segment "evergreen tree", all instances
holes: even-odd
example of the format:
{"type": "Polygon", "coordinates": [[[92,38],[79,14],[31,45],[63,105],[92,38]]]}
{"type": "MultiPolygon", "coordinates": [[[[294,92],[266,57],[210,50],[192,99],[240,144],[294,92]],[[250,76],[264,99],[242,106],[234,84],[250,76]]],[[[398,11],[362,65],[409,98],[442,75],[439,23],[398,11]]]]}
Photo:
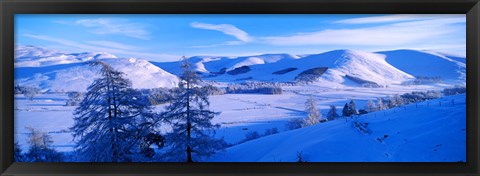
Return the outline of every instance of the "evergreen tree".
{"type": "Polygon", "coordinates": [[[327,115],[327,119],[329,120],[333,120],[338,117],[339,117],[339,116],[336,111],[337,111],[335,106],[334,105],[330,105],[330,107],[329,111],[327,115]]]}
{"type": "Polygon", "coordinates": [[[377,108],[374,102],[372,101],[374,100],[368,100],[366,104],[365,103],[365,107],[364,109],[368,112],[374,112],[378,109],[377,108]]]}
{"type": "Polygon", "coordinates": [[[21,162],[25,161],[23,159],[24,157],[22,153],[22,149],[21,149],[19,144],[17,143],[19,142],[14,142],[14,162],[21,162]]]}
{"type": "Polygon", "coordinates": [[[175,97],[167,107],[163,114],[164,119],[172,125],[172,132],[167,135],[168,149],[165,156],[169,160],[189,162],[199,161],[203,157],[207,157],[224,148],[225,142],[221,139],[216,139],[212,136],[215,134],[215,129],[221,125],[211,123],[211,120],[220,113],[208,110],[209,104],[208,95],[206,91],[197,85],[201,82],[201,79],[192,68],[191,63],[184,57],[181,65],[182,71],[181,80],[179,84],[179,88],[175,91],[175,97]]]}
{"type": "Polygon", "coordinates": [[[311,96],[310,96],[305,103],[305,110],[307,113],[307,117],[304,122],[304,126],[307,126],[314,125],[320,122],[321,116],[322,116],[320,112],[317,108],[316,105],[316,100],[311,96]]]}
{"type": "Polygon", "coordinates": [[[79,106],[74,112],[74,124],[72,128],[74,138],[77,140],[76,150],[83,160],[93,162],[128,162],[133,160],[141,150],[140,148],[143,138],[147,135],[155,122],[148,103],[139,92],[131,88],[131,82],[125,78],[123,73],[114,69],[106,63],[99,61],[95,61],[88,63],[92,66],[100,66],[99,74],[102,76],[97,79],[87,88],[87,92],[84,97],[79,106]]]}
{"type": "Polygon", "coordinates": [[[350,115],[359,114],[356,108],[355,102],[352,100],[351,100],[348,106],[348,112],[350,115]]]}
{"type": "Polygon", "coordinates": [[[27,130],[29,130],[28,138],[28,142],[30,146],[28,151],[25,155],[25,160],[23,161],[32,162],[62,162],[63,160],[63,155],[52,148],[51,149],[51,144],[53,144],[53,142],[52,137],[45,132],[42,132],[37,129],[31,127],[27,127],[27,130]]]}
{"type": "Polygon", "coordinates": [[[349,117],[350,116],[348,104],[346,102],[345,104],[342,111],[342,116],[347,117],[349,117]]]}

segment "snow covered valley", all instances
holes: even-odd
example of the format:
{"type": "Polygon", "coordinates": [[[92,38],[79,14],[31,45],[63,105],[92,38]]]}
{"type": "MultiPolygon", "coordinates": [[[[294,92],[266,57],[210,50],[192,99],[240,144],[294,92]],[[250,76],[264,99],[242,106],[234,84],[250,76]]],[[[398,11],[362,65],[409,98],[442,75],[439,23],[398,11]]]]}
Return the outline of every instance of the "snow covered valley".
{"type": "MultiPolygon", "coordinates": [[[[220,113],[211,119],[211,123],[220,125],[213,137],[226,141],[226,149],[208,157],[195,160],[203,162],[415,162],[466,162],[466,98],[465,89],[466,67],[464,58],[455,58],[430,51],[400,50],[373,53],[347,50],[335,50],[329,52],[299,56],[288,54],[267,54],[255,56],[230,57],[196,56],[187,59],[193,66],[193,72],[206,81],[196,86],[213,87],[208,94],[209,110],[220,113]],[[312,114],[306,103],[311,101],[318,117],[315,123],[303,124],[312,114]],[[333,107],[339,115],[327,120],[333,107]],[[379,102],[389,103],[388,107],[380,107],[379,102]],[[353,101],[354,114],[349,112],[353,101]],[[452,88],[453,93],[445,91],[452,88]],[[341,114],[351,114],[345,117],[341,114]]],[[[16,48],[15,71],[15,104],[14,109],[15,139],[23,153],[30,150],[32,128],[45,133],[51,137],[42,141],[52,142],[50,147],[71,157],[76,145],[73,139],[74,111],[79,107],[77,102],[72,104],[72,92],[77,93],[77,99],[100,77],[99,69],[85,63],[92,61],[100,61],[125,74],[135,92],[128,95],[132,101],[139,97],[146,97],[155,112],[163,112],[174,99],[167,92],[175,89],[182,84],[180,62],[157,62],[134,58],[120,58],[104,52],[90,53],[68,53],[31,46],[20,46],[16,48]]],[[[164,125],[155,130],[165,134],[172,131],[172,126],[164,125]]],[[[69,157],[66,161],[78,161],[69,157]]],[[[92,105],[101,104],[101,99],[92,105]]]]}
{"type": "MultiPolygon", "coordinates": [[[[351,118],[340,118],[308,127],[292,130],[285,128],[288,121],[293,118],[304,118],[306,114],[304,107],[305,100],[313,93],[318,100],[318,106],[322,114],[326,117],[329,105],[335,105],[340,110],[349,99],[354,99],[359,107],[363,107],[368,99],[374,99],[398,93],[404,93],[414,91],[425,87],[395,87],[374,89],[366,88],[333,89],[311,85],[310,86],[286,87],[282,95],[228,94],[210,96],[211,105],[210,109],[222,113],[213,119],[213,123],[218,123],[222,126],[217,130],[216,137],[223,137],[232,147],[204,161],[251,162],[259,161],[274,162],[296,162],[299,154],[306,162],[376,162],[415,161],[454,162],[466,160],[466,117],[465,94],[450,96],[395,108],[366,114],[351,118]],[[241,143],[247,133],[256,132],[263,136],[265,130],[275,128],[280,132],[241,143]],[[364,133],[355,127],[354,122],[367,124],[368,133],[364,133]]],[[[73,124],[73,111],[76,106],[64,106],[67,98],[65,94],[44,94],[36,96],[31,102],[22,95],[16,95],[15,100],[15,138],[25,152],[28,148],[26,127],[30,126],[49,133],[53,139],[53,147],[59,151],[67,152],[72,151],[74,146],[72,134],[69,129],[73,124]]],[[[162,109],[164,105],[159,105],[156,109],[162,109]]]]}

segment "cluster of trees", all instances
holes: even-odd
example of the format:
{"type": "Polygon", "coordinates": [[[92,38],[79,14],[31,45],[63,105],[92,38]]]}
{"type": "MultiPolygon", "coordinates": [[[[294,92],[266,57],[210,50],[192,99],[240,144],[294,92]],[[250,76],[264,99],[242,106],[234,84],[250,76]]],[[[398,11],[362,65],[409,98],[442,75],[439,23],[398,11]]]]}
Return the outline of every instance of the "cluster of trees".
{"type": "Polygon", "coordinates": [[[262,82],[254,81],[246,81],[245,83],[239,84],[232,84],[228,85],[226,89],[226,93],[234,94],[249,93],[270,94],[282,94],[283,92],[281,86],[277,85],[277,83],[262,82]]]}
{"type": "Polygon", "coordinates": [[[415,92],[407,93],[403,94],[400,96],[405,104],[419,102],[442,97],[442,95],[440,91],[428,91],[424,92],[416,91],[415,92]]]}
{"type": "MultiPolygon", "coordinates": [[[[168,103],[172,100],[176,98],[175,95],[178,91],[178,88],[169,89],[167,88],[155,88],[151,89],[143,89],[139,91],[148,99],[148,101],[152,106],[162,104],[168,103]]],[[[206,85],[201,87],[202,90],[205,94],[210,95],[221,95],[225,94],[225,90],[209,84],[206,85]]]]}
{"type": "Polygon", "coordinates": [[[426,84],[441,83],[443,82],[443,79],[441,77],[437,76],[430,77],[428,76],[416,76],[414,80],[412,81],[408,81],[401,84],[406,85],[422,85],[426,84]]]}
{"type": "Polygon", "coordinates": [[[67,92],[67,94],[68,98],[66,102],[66,106],[78,106],[83,99],[84,95],[84,93],[75,91],[71,91],[67,92]]]}
{"type": "Polygon", "coordinates": [[[263,134],[259,134],[257,131],[249,132],[245,134],[245,137],[242,141],[238,142],[239,144],[242,143],[262,137],[279,133],[278,129],[274,127],[274,128],[265,129],[264,133],[263,134]]]}
{"type": "Polygon", "coordinates": [[[29,147],[28,150],[24,153],[17,142],[14,143],[14,160],[17,162],[60,162],[64,161],[64,155],[60,152],[56,151],[52,146],[53,142],[52,138],[47,132],[43,132],[37,129],[30,127],[26,127],[28,131],[28,143],[29,147]]]}
{"type": "Polygon", "coordinates": [[[222,95],[226,93],[226,91],[225,90],[212,85],[205,85],[207,86],[203,86],[202,89],[207,95],[222,95]]]}
{"type": "Polygon", "coordinates": [[[369,81],[355,76],[349,75],[345,75],[345,79],[346,78],[361,85],[362,87],[375,88],[383,88],[384,86],[378,84],[372,81],[369,81]]]}
{"type": "Polygon", "coordinates": [[[465,93],[466,93],[466,87],[464,86],[457,86],[450,88],[446,88],[443,90],[443,94],[447,96],[460,94],[465,93]]]}
{"type": "Polygon", "coordinates": [[[351,117],[353,115],[358,115],[359,113],[359,111],[357,111],[355,102],[352,100],[351,99],[349,103],[345,103],[345,104],[342,111],[342,116],[347,117],[351,117]]]}
{"type": "Polygon", "coordinates": [[[315,81],[323,75],[328,69],[328,67],[316,67],[318,68],[314,68],[306,70],[298,74],[295,78],[295,82],[308,83],[314,82],[315,81]]]}
{"type": "Polygon", "coordinates": [[[37,88],[33,86],[23,86],[15,85],[14,88],[14,93],[17,94],[24,94],[25,97],[31,101],[33,101],[33,99],[36,95],[40,93],[40,90],[37,88]]]}
{"type": "Polygon", "coordinates": [[[179,87],[172,92],[173,97],[162,113],[154,112],[150,102],[142,92],[132,88],[131,82],[125,78],[123,73],[116,70],[104,62],[98,61],[89,62],[91,66],[101,66],[100,72],[101,77],[95,80],[88,88],[79,106],[74,112],[74,124],[71,128],[76,144],[76,152],[80,161],[97,162],[124,162],[147,161],[180,161],[189,162],[200,161],[202,157],[209,156],[223,149],[226,144],[222,139],[216,139],[212,136],[219,125],[211,124],[211,119],[219,113],[208,110],[209,105],[208,96],[200,87],[196,86],[201,80],[191,68],[190,64],[185,58],[182,67],[183,71],[179,87]],[[172,130],[167,133],[163,133],[159,130],[162,125],[169,125],[172,130]]]}
{"type": "Polygon", "coordinates": [[[163,88],[154,88],[152,89],[143,89],[139,91],[142,93],[146,98],[147,96],[148,101],[151,106],[167,103],[174,98],[173,95],[174,95],[174,91],[173,89],[163,88]]]}
{"type": "MultiPolygon", "coordinates": [[[[440,98],[442,95],[440,91],[428,91],[422,92],[418,91],[414,91],[414,92],[402,94],[403,95],[396,94],[392,96],[389,96],[385,98],[378,98],[376,103],[372,100],[368,100],[365,105],[364,109],[356,110],[355,102],[352,100],[344,105],[342,112],[342,116],[347,117],[354,115],[359,115],[382,110],[389,109],[397,107],[411,103],[420,102],[433,99],[440,98]]],[[[331,111],[335,107],[331,105],[331,111]]],[[[461,88],[460,91],[461,93],[461,88]]]]}

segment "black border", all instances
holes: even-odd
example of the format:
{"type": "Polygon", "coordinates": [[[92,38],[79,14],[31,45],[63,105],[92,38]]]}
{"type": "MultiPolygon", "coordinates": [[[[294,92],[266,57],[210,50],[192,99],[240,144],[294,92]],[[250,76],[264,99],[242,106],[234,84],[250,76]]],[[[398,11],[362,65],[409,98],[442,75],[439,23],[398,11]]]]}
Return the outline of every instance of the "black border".
{"type": "Polygon", "coordinates": [[[479,175],[478,165],[479,153],[479,121],[478,104],[480,99],[479,90],[479,70],[480,12],[480,5],[479,0],[296,0],[158,0],[119,0],[115,1],[107,0],[96,1],[92,0],[46,0],[42,1],[34,0],[5,0],[0,2],[1,13],[0,64],[1,69],[0,76],[1,89],[0,94],[0,173],[5,176],[18,175],[163,175],[193,175],[197,176],[228,175],[263,175],[267,176],[280,175],[387,175],[399,176],[403,175],[468,176],[479,175]],[[467,163],[195,163],[191,164],[179,163],[32,163],[13,163],[13,61],[14,41],[13,18],[14,14],[109,14],[150,14],[154,13],[177,14],[311,14],[317,13],[344,14],[360,13],[369,14],[443,14],[448,13],[467,14],[467,142],[467,163]]]}

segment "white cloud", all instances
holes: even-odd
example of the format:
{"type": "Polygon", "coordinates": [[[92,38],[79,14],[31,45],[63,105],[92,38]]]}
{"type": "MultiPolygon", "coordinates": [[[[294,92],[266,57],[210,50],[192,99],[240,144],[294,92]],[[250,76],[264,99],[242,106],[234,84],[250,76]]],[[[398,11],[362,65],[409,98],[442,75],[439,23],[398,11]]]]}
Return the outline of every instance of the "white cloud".
{"type": "MultiPolygon", "coordinates": [[[[107,52],[116,55],[120,56],[129,57],[143,58],[149,60],[173,61],[177,61],[181,56],[169,54],[151,53],[135,51],[128,50],[108,47],[94,46],[73,41],[62,39],[44,35],[23,34],[23,36],[35,39],[40,40],[51,42],[59,44],[63,46],[68,46],[74,48],[78,50],[92,52],[107,52]]],[[[127,45],[123,46],[124,47],[127,45]]]]}
{"type": "Polygon", "coordinates": [[[190,24],[192,27],[200,29],[212,30],[219,31],[227,35],[229,35],[233,36],[239,40],[239,41],[246,42],[250,42],[253,40],[249,35],[248,33],[232,25],[228,24],[221,24],[217,25],[204,23],[194,22],[190,24]]]}
{"type": "Polygon", "coordinates": [[[218,44],[204,45],[192,46],[192,48],[208,48],[220,46],[226,46],[241,45],[246,43],[242,41],[228,41],[223,43],[218,44]]]}
{"type": "Polygon", "coordinates": [[[433,43],[437,41],[444,42],[450,40],[454,36],[458,37],[458,32],[464,32],[465,26],[452,24],[465,23],[465,18],[437,18],[438,19],[408,22],[402,22],[391,24],[372,27],[357,28],[333,29],[322,30],[317,32],[306,33],[302,33],[286,36],[278,36],[262,37],[260,38],[261,42],[268,44],[285,46],[290,45],[336,45],[351,46],[355,45],[360,46],[392,46],[410,44],[413,46],[419,43],[433,43]]]}
{"type": "Polygon", "coordinates": [[[84,19],[78,20],[72,23],[63,21],[58,21],[55,23],[64,24],[71,24],[86,27],[91,29],[89,32],[96,34],[103,35],[112,35],[110,34],[127,36],[128,37],[146,40],[150,39],[150,33],[146,29],[146,25],[139,23],[133,23],[126,20],[117,19],[101,18],[95,19],[84,19]]]}

